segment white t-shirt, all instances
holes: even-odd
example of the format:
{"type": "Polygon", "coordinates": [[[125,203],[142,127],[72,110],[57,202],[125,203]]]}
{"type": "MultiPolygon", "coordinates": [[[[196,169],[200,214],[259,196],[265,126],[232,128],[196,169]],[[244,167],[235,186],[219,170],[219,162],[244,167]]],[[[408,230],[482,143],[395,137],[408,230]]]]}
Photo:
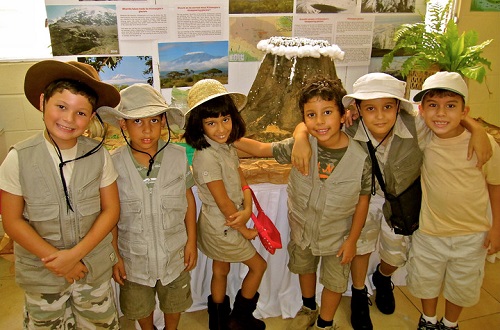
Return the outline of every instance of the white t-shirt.
{"type": "Polygon", "coordinates": [[[466,129],[462,134],[456,137],[445,139],[441,139],[434,135],[424,151],[424,159],[422,167],[422,206],[420,216],[420,230],[427,234],[437,236],[452,236],[465,235],[487,231],[491,228],[488,212],[490,202],[487,184],[494,185],[500,185],[500,148],[493,138],[489,136],[493,149],[493,154],[489,161],[480,170],[476,166],[477,159],[475,153],[470,161],[466,159],[467,150],[471,134],[466,129]]]}

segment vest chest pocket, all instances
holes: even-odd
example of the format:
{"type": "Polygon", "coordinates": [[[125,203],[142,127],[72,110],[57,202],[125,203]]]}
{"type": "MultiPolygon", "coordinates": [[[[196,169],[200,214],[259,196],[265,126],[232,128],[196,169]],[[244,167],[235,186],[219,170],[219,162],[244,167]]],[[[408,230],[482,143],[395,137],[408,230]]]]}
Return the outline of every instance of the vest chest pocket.
{"type": "Polygon", "coordinates": [[[187,209],[187,201],[185,197],[175,196],[161,196],[161,211],[163,227],[164,230],[169,230],[174,229],[180,224],[184,225],[184,221],[187,209]]]}
{"type": "Polygon", "coordinates": [[[79,237],[82,238],[86,235],[92,226],[95,221],[101,210],[100,203],[100,198],[99,196],[92,198],[86,200],[80,201],[78,206],[79,220],[79,237]]]}
{"type": "Polygon", "coordinates": [[[138,233],[142,233],[143,229],[142,208],[142,203],[139,201],[129,201],[122,201],[120,204],[120,218],[118,222],[118,228],[122,231],[138,234],[138,233]]]}
{"type": "Polygon", "coordinates": [[[326,193],[324,213],[323,212],[323,217],[332,217],[340,219],[344,219],[352,216],[359,198],[359,194],[361,189],[361,184],[359,180],[346,180],[334,182],[332,186],[329,186],[326,193]]]}
{"type": "Polygon", "coordinates": [[[393,170],[391,171],[395,181],[396,185],[396,190],[395,194],[397,195],[401,193],[413,183],[420,174],[420,168],[422,164],[422,159],[420,150],[419,150],[412,153],[408,153],[401,159],[393,165],[393,170]]]}
{"type": "Polygon", "coordinates": [[[30,204],[26,203],[26,210],[28,217],[29,223],[36,231],[41,237],[49,241],[59,241],[61,238],[61,227],[59,219],[59,204],[30,204]]]}
{"type": "Polygon", "coordinates": [[[297,208],[299,210],[305,210],[308,204],[312,187],[309,177],[305,177],[296,170],[292,169],[290,173],[290,177],[289,182],[287,189],[287,193],[291,197],[293,201],[291,207],[297,208]]]}

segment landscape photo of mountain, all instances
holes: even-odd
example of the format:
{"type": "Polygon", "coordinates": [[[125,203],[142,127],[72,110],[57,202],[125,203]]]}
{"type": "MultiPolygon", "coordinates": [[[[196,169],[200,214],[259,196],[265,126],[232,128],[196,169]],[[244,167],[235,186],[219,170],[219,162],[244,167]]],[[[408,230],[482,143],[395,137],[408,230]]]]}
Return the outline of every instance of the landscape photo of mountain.
{"type": "Polygon", "coordinates": [[[212,42],[184,42],[158,43],[160,67],[160,84],[161,88],[186,87],[194,85],[197,81],[207,78],[215,79],[224,84],[228,83],[228,41],[214,41],[212,42]]]}
{"type": "Polygon", "coordinates": [[[116,9],[116,5],[49,5],[46,6],[52,50],[54,56],[70,55],[88,55],[111,54],[119,54],[119,48],[117,22],[116,9]]]}

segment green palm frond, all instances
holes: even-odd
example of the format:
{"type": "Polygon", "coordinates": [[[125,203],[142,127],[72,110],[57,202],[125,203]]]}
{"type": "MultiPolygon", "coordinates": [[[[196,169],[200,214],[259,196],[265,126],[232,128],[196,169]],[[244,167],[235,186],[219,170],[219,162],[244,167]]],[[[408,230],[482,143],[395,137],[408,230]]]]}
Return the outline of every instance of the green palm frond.
{"type": "Polygon", "coordinates": [[[387,69],[397,55],[409,56],[403,63],[401,67],[401,73],[404,78],[413,70],[427,70],[431,67],[437,65],[440,70],[460,73],[467,78],[482,82],[486,74],[486,67],[491,70],[491,63],[481,55],[485,47],[491,43],[493,39],[489,39],[478,45],[478,35],[476,31],[470,30],[460,34],[457,25],[451,17],[450,10],[452,2],[450,1],[445,5],[429,4],[428,15],[428,24],[425,24],[425,17],[421,21],[413,24],[402,24],[394,34],[395,47],[382,58],[382,71],[387,69]]]}

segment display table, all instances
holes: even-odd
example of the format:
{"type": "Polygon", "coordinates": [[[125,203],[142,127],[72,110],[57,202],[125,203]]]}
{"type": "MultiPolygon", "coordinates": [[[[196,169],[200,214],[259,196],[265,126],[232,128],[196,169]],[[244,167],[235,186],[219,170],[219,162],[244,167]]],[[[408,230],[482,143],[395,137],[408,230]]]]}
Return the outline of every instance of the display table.
{"type": "MultiPolygon", "coordinates": [[[[294,317],[302,304],[299,282],[296,274],[291,274],[287,267],[288,259],[287,244],[289,240],[289,230],[287,218],[287,199],[286,184],[279,184],[261,183],[251,185],[265,213],[273,220],[281,235],[283,248],[277,250],[273,256],[265,249],[258,238],[252,241],[256,249],[267,262],[267,268],[259,288],[260,298],[254,315],[258,318],[263,318],[281,316],[285,318],[294,317]]],[[[212,261],[198,250],[198,262],[196,268],[191,273],[191,285],[193,304],[188,311],[195,311],[207,308],[207,298],[210,293],[210,284],[212,272],[212,261]]],[[[242,281],[248,270],[247,266],[241,263],[231,264],[231,269],[228,278],[227,294],[233,304],[237,291],[240,289],[242,281]]],[[[370,262],[368,273],[372,274],[379,261],[378,253],[373,253],[370,262]]],[[[158,327],[163,326],[163,317],[158,307],[155,311],[155,323],[158,327]]],[[[395,285],[404,284],[404,274],[400,269],[394,278],[395,285]]],[[[197,195],[196,186],[194,192],[196,199],[198,212],[202,204],[197,195]]],[[[318,303],[321,296],[322,287],[318,282],[317,291],[318,303]]],[[[370,293],[374,292],[370,282],[367,278],[366,284],[370,293]]],[[[115,284],[117,296],[119,291],[119,286],[115,284]]],[[[350,291],[345,293],[350,296],[350,291]]],[[[249,227],[253,223],[249,221],[249,227]]]]}

